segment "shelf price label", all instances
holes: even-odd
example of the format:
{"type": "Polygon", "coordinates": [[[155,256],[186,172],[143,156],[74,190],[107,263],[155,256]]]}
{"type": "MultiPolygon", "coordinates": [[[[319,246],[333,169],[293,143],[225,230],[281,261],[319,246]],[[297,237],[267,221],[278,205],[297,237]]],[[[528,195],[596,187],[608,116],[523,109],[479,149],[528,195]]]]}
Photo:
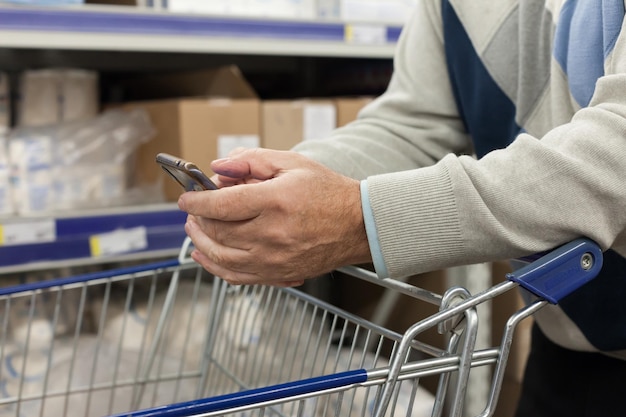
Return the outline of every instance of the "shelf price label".
{"type": "Polygon", "coordinates": [[[147,249],[148,245],[147,236],[147,232],[145,227],[134,227],[136,228],[121,229],[109,232],[90,236],[89,240],[91,256],[96,257],[120,254],[147,249]]]}
{"type": "Polygon", "coordinates": [[[347,24],[344,28],[344,38],[346,42],[356,44],[379,45],[385,44],[387,41],[387,30],[386,26],[371,24],[347,24]]]}
{"type": "Polygon", "coordinates": [[[22,221],[0,224],[0,246],[9,246],[24,245],[28,244],[54,242],[56,239],[56,223],[54,219],[30,219],[22,221]]]}

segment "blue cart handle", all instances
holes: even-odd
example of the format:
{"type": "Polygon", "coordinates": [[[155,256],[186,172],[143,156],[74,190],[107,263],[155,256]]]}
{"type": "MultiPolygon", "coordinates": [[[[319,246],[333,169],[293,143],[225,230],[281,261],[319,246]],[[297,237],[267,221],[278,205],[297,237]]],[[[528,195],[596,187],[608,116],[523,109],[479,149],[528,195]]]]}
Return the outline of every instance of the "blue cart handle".
{"type": "Polygon", "coordinates": [[[588,239],[581,238],[570,242],[550,252],[531,263],[505,276],[508,280],[519,283],[525,289],[553,304],[557,304],[560,300],[597,276],[602,267],[603,260],[602,251],[596,243],[588,239]]]}
{"type": "Polygon", "coordinates": [[[315,377],[307,379],[237,392],[218,396],[163,406],[126,413],[118,414],[109,417],[186,417],[206,413],[228,410],[238,407],[260,404],[269,401],[285,399],[294,396],[318,392],[323,390],[349,386],[349,385],[362,383],[367,381],[368,375],[365,369],[352,370],[325,376],[315,377]]]}

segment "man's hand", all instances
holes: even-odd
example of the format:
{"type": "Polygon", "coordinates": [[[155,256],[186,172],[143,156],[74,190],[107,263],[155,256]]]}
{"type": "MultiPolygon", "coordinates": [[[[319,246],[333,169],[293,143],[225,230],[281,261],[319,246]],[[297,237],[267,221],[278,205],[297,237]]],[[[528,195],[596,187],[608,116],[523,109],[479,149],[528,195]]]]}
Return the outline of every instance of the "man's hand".
{"type": "Polygon", "coordinates": [[[217,183],[224,188],[213,191],[183,193],[178,206],[189,214],[185,229],[196,247],[191,256],[208,271],[234,284],[264,284],[286,286],[300,285],[307,279],[329,272],[340,266],[371,261],[362,214],[359,182],[340,175],[313,161],[296,153],[261,149],[253,149],[236,152],[229,159],[214,161],[211,167],[217,174],[217,183]]]}

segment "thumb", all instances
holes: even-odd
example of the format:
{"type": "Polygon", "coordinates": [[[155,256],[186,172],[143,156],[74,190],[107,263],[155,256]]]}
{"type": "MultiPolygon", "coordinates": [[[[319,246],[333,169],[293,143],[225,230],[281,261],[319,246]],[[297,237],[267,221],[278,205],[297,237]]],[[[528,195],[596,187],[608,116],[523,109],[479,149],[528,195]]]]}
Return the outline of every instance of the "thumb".
{"type": "Polygon", "coordinates": [[[245,149],[233,154],[226,158],[216,160],[211,163],[211,168],[216,174],[234,178],[251,178],[259,180],[266,180],[274,177],[282,171],[298,165],[294,160],[300,156],[296,153],[287,151],[281,151],[259,148],[245,149]]]}

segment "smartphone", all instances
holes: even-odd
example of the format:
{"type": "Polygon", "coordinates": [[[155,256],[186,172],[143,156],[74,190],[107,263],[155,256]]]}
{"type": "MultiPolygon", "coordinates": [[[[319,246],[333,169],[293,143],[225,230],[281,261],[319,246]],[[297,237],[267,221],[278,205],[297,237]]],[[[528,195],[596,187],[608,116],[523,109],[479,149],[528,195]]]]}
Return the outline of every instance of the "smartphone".
{"type": "Polygon", "coordinates": [[[215,190],[219,188],[210,180],[208,176],[199,169],[195,164],[166,153],[159,153],[156,157],[156,161],[162,168],[165,171],[181,185],[185,191],[194,191],[215,190]]]}

